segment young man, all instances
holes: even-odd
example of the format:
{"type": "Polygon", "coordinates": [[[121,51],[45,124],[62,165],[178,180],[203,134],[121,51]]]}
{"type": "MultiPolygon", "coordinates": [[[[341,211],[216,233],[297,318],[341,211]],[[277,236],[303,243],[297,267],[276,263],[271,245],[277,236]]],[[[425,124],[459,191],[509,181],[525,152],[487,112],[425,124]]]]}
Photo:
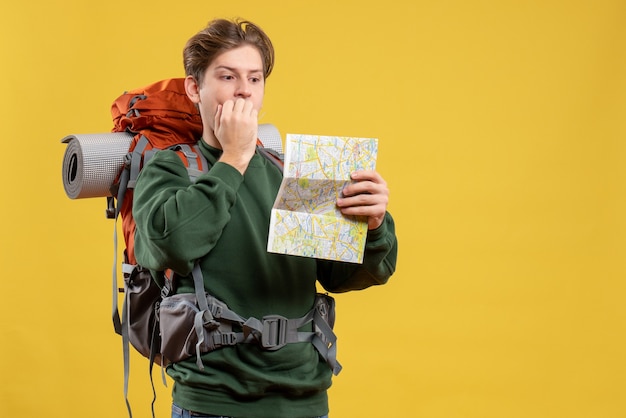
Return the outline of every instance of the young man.
{"type": "MultiPolygon", "coordinates": [[[[194,293],[192,271],[197,261],[202,271],[205,290],[226,304],[233,311],[245,318],[278,315],[287,318],[300,318],[313,308],[317,281],[329,292],[343,292],[385,283],[395,270],[397,246],[393,220],[386,211],[389,191],[383,178],[376,171],[362,171],[352,174],[354,182],[345,188],[337,204],[344,214],[367,216],[369,229],[363,264],[353,264],[268,253],[266,249],[269,229],[270,212],[282,179],[280,170],[256,152],[257,116],[262,105],[266,80],[273,68],[274,54],[271,42],[262,30],[250,22],[215,20],[189,40],[184,50],[187,95],[198,106],[203,122],[203,134],[199,143],[210,169],[191,182],[186,168],[177,154],[171,151],[158,152],[142,170],[134,192],[134,215],[137,225],[135,253],[140,264],[151,269],[158,282],[157,272],[172,268],[177,293],[194,293]]],[[[201,355],[202,369],[197,366],[195,356],[168,366],[167,371],[174,381],[172,417],[195,416],[217,416],[263,418],[321,417],[328,413],[327,389],[331,386],[332,370],[311,342],[289,343],[278,349],[269,349],[253,342],[218,347],[201,355]]]]}

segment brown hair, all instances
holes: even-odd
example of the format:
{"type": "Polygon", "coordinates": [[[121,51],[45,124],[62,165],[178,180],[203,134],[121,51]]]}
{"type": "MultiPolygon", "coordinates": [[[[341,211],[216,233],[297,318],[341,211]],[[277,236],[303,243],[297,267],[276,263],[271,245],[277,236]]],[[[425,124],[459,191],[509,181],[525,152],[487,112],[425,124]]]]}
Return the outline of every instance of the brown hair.
{"type": "Polygon", "coordinates": [[[186,75],[192,75],[198,84],[202,84],[205,71],[214,59],[223,52],[245,45],[251,45],[259,50],[263,63],[264,77],[268,78],[274,66],[274,51],[272,43],[263,30],[251,22],[238,19],[233,20],[217,19],[212,21],[202,30],[188,40],[183,52],[183,58],[186,75]]]}

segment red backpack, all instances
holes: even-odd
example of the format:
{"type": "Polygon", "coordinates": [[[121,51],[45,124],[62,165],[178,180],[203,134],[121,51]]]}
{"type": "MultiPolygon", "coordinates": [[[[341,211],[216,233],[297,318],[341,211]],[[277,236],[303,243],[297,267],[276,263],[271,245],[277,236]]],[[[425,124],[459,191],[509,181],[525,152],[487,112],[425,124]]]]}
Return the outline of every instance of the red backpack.
{"type": "MultiPolygon", "coordinates": [[[[128,91],[117,98],[112,105],[111,112],[114,124],[113,132],[128,132],[135,135],[129,147],[131,158],[127,160],[127,167],[121,172],[113,186],[118,201],[116,213],[109,212],[113,218],[119,213],[122,217],[122,227],[126,248],[125,253],[128,263],[136,264],[134,253],[134,240],[135,224],[132,215],[132,195],[137,176],[143,165],[157,150],[174,149],[188,168],[192,177],[207,170],[206,163],[198,150],[189,151],[201,136],[203,127],[200,115],[196,106],[186,95],[183,78],[174,78],[160,81],[141,88],[128,91]]],[[[277,146],[265,148],[260,140],[256,140],[261,153],[282,169],[282,145],[278,142],[278,150],[272,150],[277,146]]],[[[270,125],[260,125],[261,131],[270,125]]]]}
{"type": "MultiPolygon", "coordinates": [[[[124,279],[124,288],[117,289],[117,227],[115,227],[115,251],[113,271],[113,321],[115,331],[123,337],[124,375],[124,391],[127,407],[132,417],[128,396],[129,363],[130,359],[129,343],[144,356],[150,358],[150,371],[154,362],[161,364],[162,360],[158,352],[159,343],[157,310],[161,291],[152,279],[149,271],[138,266],[134,253],[134,238],[136,226],[132,213],[133,191],[140,170],[154,152],[165,149],[194,146],[202,133],[202,121],[198,110],[185,93],[184,78],[163,80],[138,89],[127,91],[112,102],[111,113],[114,123],[113,132],[127,132],[134,135],[122,168],[111,188],[112,196],[108,197],[107,216],[116,220],[121,215],[125,247],[122,268],[124,279]],[[125,292],[121,318],[118,309],[118,292],[125,292]]],[[[201,158],[201,154],[198,150],[195,154],[199,171],[207,170],[206,162],[201,158]]],[[[182,161],[189,167],[191,153],[178,151],[182,161]]]]}
{"type": "MultiPolygon", "coordinates": [[[[133,190],[138,176],[144,164],[157,152],[164,149],[175,150],[185,165],[191,180],[210,169],[196,142],[202,132],[202,122],[197,108],[188,98],[185,92],[183,79],[167,79],[136,90],[126,92],[114,101],[111,111],[114,123],[113,134],[69,135],[61,141],[68,144],[63,163],[63,177],[65,190],[70,198],[85,197],[107,197],[107,216],[115,219],[114,236],[115,244],[112,289],[113,308],[112,314],[115,331],[122,336],[124,357],[124,394],[129,413],[132,418],[128,395],[130,345],[150,360],[150,381],[153,363],[163,365],[189,357],[195,351],[198,367],[203,368],[200,357],[203,352],[238,343],[255,343],[268,350],[275,350],[288,343],[310,341],[326,361],[336,375],[342,367],[336,360],[336,337],[332,329],[334,322],[334,300],[329,295],[317,294],[314,305],[303,317],[290,319],[271,315],[259,319],[241,317],[222,302],[205,292],[203,278],[197,262],[193,274],[195,294],[172,294],[171,272],[162,272],[165,279],[163,289],[158,286],[148,270],[138,265],[134,255],[134,238],[136,226],[132,214],[133,190]],[[121,215],[125,245],[123,269],[124,287],[117,289],[117,219],[121,215]],[[299,332],[301,325],[311,322],[315,325],[312,332],[299,332]],[[232,332],[232,325],[247,326],[247,332],[232,332]],[[118,298],[120,292],[124,293],[121,318],[118,309],[118,298]],[[185,307],[186,316],[179,322],[179,306],[185,307]],[[196,327],[196,319],[202,321],[202,327],[196,327]],[[210,319],[219,312],[218,321],[210,319]],[[186,335],[192,332],[194,337],[187,339],[186,335]]],[[[266,144],[257,139],[257,152],[274,164],[282,171],[282,140],[276,128],[270,124],[260,124],[258,135],[266,144]]],[[[153,384],[153,414],[156,395],[153,384]]]]}
{"type": "MultiPolygon", "coordinates": [[[[125,254],[128,263],[136,264],[134,253],[134,240],[135,224],[132,215],[132,194],[136,178],[144,163],[144,155],[151,150],[161,150],[184,144],[195,145],[202,132],[202,121],[198,110],[185,93],[184,79],[179,78],[160,81],[145,87],[128,91],[117,98],[112,105],[111,112],[114,124],[113,132],[128,132],[135,135],[128,149],[132,156],[114,184],[117,189],[118,212],[122,217],[122,227],[126,247],[125,254]]],[[[189,166],[185,153],[179,151],[182,161],[189,166]]],[[[200,166],[199,171],[207,168],[200,166]]]]}
{"type": "MultiPolygon", "coordinates": [[[[168,149],[176,151],[185,165],[192,180],[209,169],[208,164],[197,146],[197,141],[202,133],[202,122],[197,106],[187,97],[182,77],[160,81],[141,88],[128,91],[117,98],[112,105],[111,112],[114,124],[113,132],[126,132],[133,135],[123,167],[113,183],[108,201],[107,216],[116,220],[121,215],[125,247],[122,268],[124,279],[124,288],[117,288],[117,247],[115,251],[113,273],[113,320],[115,331],[123,337],[124,365],[124,393],[130,414],[130,406],[127,398],[129,371],[129,344],[144,356],[150,359],[150,371],[154,362],[163,366],[169,361],[160,354],[160,338],[158,320],[158,308],[164,294],[152,278],[150,272],[137,264],[134,253],[134,238],[136,226],[132,213],[133,191],[138,175],[144,164],[158,151],[168,149]],[[124,299],[121,318],[118,309],[118,292],[124,292],[124,299]]],[[[274,144],[273,149],[263,147],[261,141],[257,139],[257,150],[282,170],[282,145],[279,134],[271,124],[259,125],[259,135],[264,134],[274,144]]]]}

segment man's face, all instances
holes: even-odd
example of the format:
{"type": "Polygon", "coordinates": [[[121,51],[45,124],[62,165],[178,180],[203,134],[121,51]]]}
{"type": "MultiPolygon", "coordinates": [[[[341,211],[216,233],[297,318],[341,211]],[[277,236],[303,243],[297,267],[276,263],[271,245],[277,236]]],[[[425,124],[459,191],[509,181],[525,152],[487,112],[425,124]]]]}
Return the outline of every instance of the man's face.
{"type": "Polygon", "coordinates": [[[205,135],[213,133],[215,126],[215,116],[218,106],[228,100],[236,101],[239,97],[252,102],[254,109],[260,111],[263,102],[264,92],[264,79],[263,64],[260,53],[254,46],[245,45],[222,53],[214,59],[205,72],[203,83],[199,88],[197,101],[203,121],[205,131],[205,135]],[[206,132],[208,127],[211,133],[206,132]]]}

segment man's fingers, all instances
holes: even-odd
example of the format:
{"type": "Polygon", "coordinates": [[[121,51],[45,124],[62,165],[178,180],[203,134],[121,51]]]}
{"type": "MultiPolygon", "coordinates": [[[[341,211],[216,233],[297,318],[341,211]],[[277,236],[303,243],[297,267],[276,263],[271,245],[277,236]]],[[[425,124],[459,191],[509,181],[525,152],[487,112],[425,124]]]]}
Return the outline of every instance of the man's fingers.
{"type": "Polygon", "coordinates": [[[370,181],[360,181],[355,183],[352,183],[344,187],[342,191],[344,197],[356,196],[361,194],[365,195],[384,194],[389,194],[385,183],[377,183],[370,181]]]}
{"type": "Polygon", "coordinates": [[[377,171],[373,170],[360,170],[352,173],[351,178],[356,181],[362,181],[367,180],[371,181],[375,183],[385,184],[385,182],[381,175],[377,171]]]}
{"type": "Polygon", "coordinates": [[[215,126],[214,130],[217,131],[220,127],[221,123],[221,119],[222,115],[223,105],[219,104],[221,105],[218,105],[214,116],[214,126],[215,126]]]}
{"type": "Polygon", "coordinates": [[[244,99],[242,99],[240,98],[236,100],[233,105],[233,113],[238,114],[242,113],[246,104],[244,99]]]}

